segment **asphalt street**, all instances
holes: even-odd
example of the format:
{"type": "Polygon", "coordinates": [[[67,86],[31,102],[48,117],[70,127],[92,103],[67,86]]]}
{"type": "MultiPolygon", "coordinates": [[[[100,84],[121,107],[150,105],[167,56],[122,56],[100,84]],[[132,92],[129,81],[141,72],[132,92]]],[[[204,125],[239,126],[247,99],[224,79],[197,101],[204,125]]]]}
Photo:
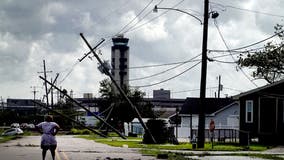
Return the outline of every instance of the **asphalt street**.
{"type": "MultiPolygon", "coordinates": [[[[102,160],[109,159],[120,158],[124,160],[154,160],[156,157],[145,156],[141,155],[137,150],[128,148],[117,147],[113,147],[103,144],[97,143],[93,141],[79,138],[75,138],[72,136],[57,136],[58,146],[56,153],[56,160],[102,160]]],[[[0,144],[0,160],[41,160],[41,150],[39,145],[40,143],[40,136],[28,136],[22,138],[10,141],[6,143],[0,144]]],[[[50,153],[49,151],[47,154],[46,160],[52,160],[50,153]]]]}
{"type": "MultiPolygon", "coordinates": [[[[97,143],[94,141],[80,138],[76,138],[70,135],[66,135],[62,136],[57,136],[58,146],[56,152],[56,160],[108,160],[112,159],[129,160],[156,160],[156,158],[154,157],[142,155],[137,149],[133,149],[125,147],[114,147],[103,144],[97,143]]],[[[0,160],[38,160],[42,159],[41,157],[40,140],[40,136],[25,136],[25,137],[0,144],[0,160]]],[[[189,156],[188,159],[203,160],[263,160],[260,158],[255,158],[243,156],[229,156],[227,155],[233,152],[221,151],[213,151],[209,152],[210,156],[204,156],[200,157],[196,156],[189,156]]],[[[278,147],[262,152],[255,152],[253,153],[270,154],[279,155],[279,157],[284,157],[284,147],[278,147]]],[[[205,151],[170,151],[175,152],[191,154],[199,154],[205,151]]],[[[46,160],[52,160],[50,153],[49,151],[47,154],[46,160]]],[[[251,153],[251,151],[240,151],[235,153],[251,153]]]]}

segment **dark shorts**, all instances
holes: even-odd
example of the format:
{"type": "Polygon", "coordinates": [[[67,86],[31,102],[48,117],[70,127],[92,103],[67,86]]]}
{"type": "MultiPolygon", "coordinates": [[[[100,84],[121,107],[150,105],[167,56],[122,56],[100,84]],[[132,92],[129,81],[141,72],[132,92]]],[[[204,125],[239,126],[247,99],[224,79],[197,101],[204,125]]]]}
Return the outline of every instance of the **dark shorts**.
{"type": "Polygon", "coordinates": [[[46,150],[55,150],[57,147],[57,145],[45,145],[41,144],[41,149],[46,150]]]}

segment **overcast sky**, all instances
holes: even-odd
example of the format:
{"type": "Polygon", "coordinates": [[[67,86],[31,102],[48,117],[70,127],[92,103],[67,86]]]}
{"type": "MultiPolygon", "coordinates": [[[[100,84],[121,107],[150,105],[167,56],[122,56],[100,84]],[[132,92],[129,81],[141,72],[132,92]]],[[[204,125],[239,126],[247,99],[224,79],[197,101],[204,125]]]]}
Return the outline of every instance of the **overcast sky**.
{"type": "MultiPolygon", "coordinates": [[[[33,98],[32,86],[36,86],[36,98],[41,98],[44,93],[43,82],[38,76],[42,75],[43,67],[43,60],[45,60],[47,70],[53,72],[47,74],[48,79],[55,78],[56,73],[59,73],[58,84],[69,91],[73,89],[75,97],[82,97],[83,93],[93,93],[97,98],[98,94],[99,82],[106,77],[97,71],[97,61],[87,58],[79,64],[78,60],[89,50],[78,33],[83,33],[92,46],[96,45],[103,37],[107,40],[100,47],[100,57],[105,60],[110,60],[112,42],[110,38],[119,33],[124,33],[125,37],[129,38],[130,56],[130,86],[146,86],[139,89],[146,92],[147,97],[152,97],[152,90],[161,89],[171,90],[173,98],[199,97],[201,64],[197,64],[200,60],[200,56],[192,61],[179,66],[180,62],[186,61],[200,55],[202,46],[202,26],[198,20],[189,15],[173,11],[160,10],[156,13],[151,11],[157,3],[159,7],[175,7],[196,16],[203,21],[203,0],[83,0],[0,0],[0,95],[4,98],[33,98]],[[152,67],[140,67],[152,65],[170,64],[178,62],[177,64],[152,67]]],[[[208,50],[227,50],[225,45],[220,35],[221,34],[229,49],[241,47],[257,42],[273,35],[275,23],[283,24],[284,0],[237,0],[233,1],[225,0],[215,0],[210,2],[210,11],[217,11],[220,16],[214,20],[209,18],[208,50]]],[[[265,84],[264,80],[253,80],[250,70],[246,69],[240,71],[234,63],[222,63],[215,61],[208,62],[207,77],[207,97],[212,97],[217,90],[218,82],[216,77],[220,74],[224,89],[221,93],[222,98],[226,95],[231,96],[256,88],[265,84]]],[[[209,52],[208,57],[224,56],[215,59],[219,61],[232,62],[238,59],[238,55],[230,56],[228,52],[222,53],[209,52]]],[[[246,49],[262,47],[265,43],[261,43],[246,49]]],[[[277,41],[276,37],[269,41],[277,41]]]]}

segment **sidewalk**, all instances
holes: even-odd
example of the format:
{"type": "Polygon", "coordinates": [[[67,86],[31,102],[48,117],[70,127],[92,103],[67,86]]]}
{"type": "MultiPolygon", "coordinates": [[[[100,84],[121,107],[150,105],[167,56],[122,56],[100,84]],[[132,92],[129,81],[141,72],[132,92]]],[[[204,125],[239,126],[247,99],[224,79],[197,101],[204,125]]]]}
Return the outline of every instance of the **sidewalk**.
{"type": "MultiPolygon", "coordinates": [[[[261,154],[278,155],[283,155],[284,157],[284,146],[279,146],[263,151],[196,151],[192,150],[188,151],[172,150],[167,150],[177,153],[181,153],[198,154],[196,155],[203,154],[208,154],[213,155],[236,154],[261,154]]],[[[187,138],[178,138],[178,141],[181,142],[185,142],[189,143],[189,139],[187,138]]]]}

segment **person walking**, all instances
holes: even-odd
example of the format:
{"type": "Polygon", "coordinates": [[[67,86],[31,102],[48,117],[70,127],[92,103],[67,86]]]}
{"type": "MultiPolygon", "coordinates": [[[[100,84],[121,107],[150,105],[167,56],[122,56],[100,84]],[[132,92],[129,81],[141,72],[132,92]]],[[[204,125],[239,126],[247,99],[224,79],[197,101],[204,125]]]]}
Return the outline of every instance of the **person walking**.
{"type": "Polygon", "coordinates": [[[55,151],[57,146],[57,142],[55,136],[58,132],[60,128],[60,127],[57,123],[53,122],[53,118],[51,115],[47,115],[45,118],[45,121],[40,123],[37,125],[36,126],[37,130],[42,134],[41,139],[42,158],[44,160],[45,160],[47,150],[50,150],[52,157],[53,160],[55,160],[55,151]]]}

